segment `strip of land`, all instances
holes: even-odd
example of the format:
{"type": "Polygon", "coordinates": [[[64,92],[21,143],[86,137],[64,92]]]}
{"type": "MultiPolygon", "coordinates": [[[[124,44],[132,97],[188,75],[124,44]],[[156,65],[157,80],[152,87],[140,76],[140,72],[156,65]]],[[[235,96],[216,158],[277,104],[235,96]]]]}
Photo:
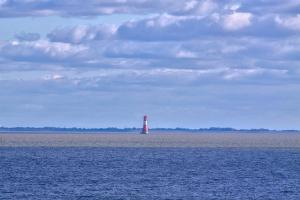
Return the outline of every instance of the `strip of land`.
{"type": "Polygon", "coordinates": [[[131,133],[37,133],[0,133],[0,147],[257,147],[292,148],[300,148],[300,133],[297,132],[289,133],[214,133],[155,133],[146,135],[131,133]]]}

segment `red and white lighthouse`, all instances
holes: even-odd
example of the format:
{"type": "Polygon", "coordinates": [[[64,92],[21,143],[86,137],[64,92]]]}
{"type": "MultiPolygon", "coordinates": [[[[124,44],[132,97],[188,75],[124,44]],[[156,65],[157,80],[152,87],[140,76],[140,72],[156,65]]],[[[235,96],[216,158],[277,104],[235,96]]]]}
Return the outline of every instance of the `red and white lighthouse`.
{"type": "Polygon", "coordinates": [[[143,119],[144,119],[143,122],[143,127],[142,134],[148,134],[149,132],[148,124],[147,119],[147,115],[145,115],[143,119]]]}

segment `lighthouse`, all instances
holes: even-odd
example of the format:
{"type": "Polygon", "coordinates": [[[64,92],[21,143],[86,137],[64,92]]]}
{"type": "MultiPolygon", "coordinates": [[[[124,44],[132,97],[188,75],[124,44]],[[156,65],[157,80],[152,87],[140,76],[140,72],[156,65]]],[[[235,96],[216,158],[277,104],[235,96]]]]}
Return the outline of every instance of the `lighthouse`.
{"type": "Polygon", "coordinates": [[[145,115],[143,119],[143,129],[141,133],[144,134],[148,134],[149,132],[149,130],[147,120],[147,115],[145,115]]]}

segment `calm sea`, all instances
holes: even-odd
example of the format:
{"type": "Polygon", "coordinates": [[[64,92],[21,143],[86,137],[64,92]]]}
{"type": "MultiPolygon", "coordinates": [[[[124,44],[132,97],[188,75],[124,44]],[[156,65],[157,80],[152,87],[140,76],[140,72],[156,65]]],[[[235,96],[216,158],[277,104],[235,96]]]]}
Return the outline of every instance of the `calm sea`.
{"type": "Polygon", "coordinates": [[[277,199],[300,200],[300,148],[287,149],[279,148],[144,148],[120,148],[114,147],[108,148],[94,147],[0,147],[0,199],[114,199],[217,199],[277,199]]]}

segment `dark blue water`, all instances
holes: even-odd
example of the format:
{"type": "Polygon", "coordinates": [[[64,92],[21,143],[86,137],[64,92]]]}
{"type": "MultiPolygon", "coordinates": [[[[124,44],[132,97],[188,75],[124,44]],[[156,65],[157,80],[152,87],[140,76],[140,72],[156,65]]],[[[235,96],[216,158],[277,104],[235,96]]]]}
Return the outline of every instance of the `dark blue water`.
{"type": "Polygon", "coordinates": [[[241,148],[235,149],[223,148],[111,148],[7,148],[1,147],[0,152],[0,199],[138,199],[279,199],[300,200],[300,149],[247,149],[241,148]]]}

